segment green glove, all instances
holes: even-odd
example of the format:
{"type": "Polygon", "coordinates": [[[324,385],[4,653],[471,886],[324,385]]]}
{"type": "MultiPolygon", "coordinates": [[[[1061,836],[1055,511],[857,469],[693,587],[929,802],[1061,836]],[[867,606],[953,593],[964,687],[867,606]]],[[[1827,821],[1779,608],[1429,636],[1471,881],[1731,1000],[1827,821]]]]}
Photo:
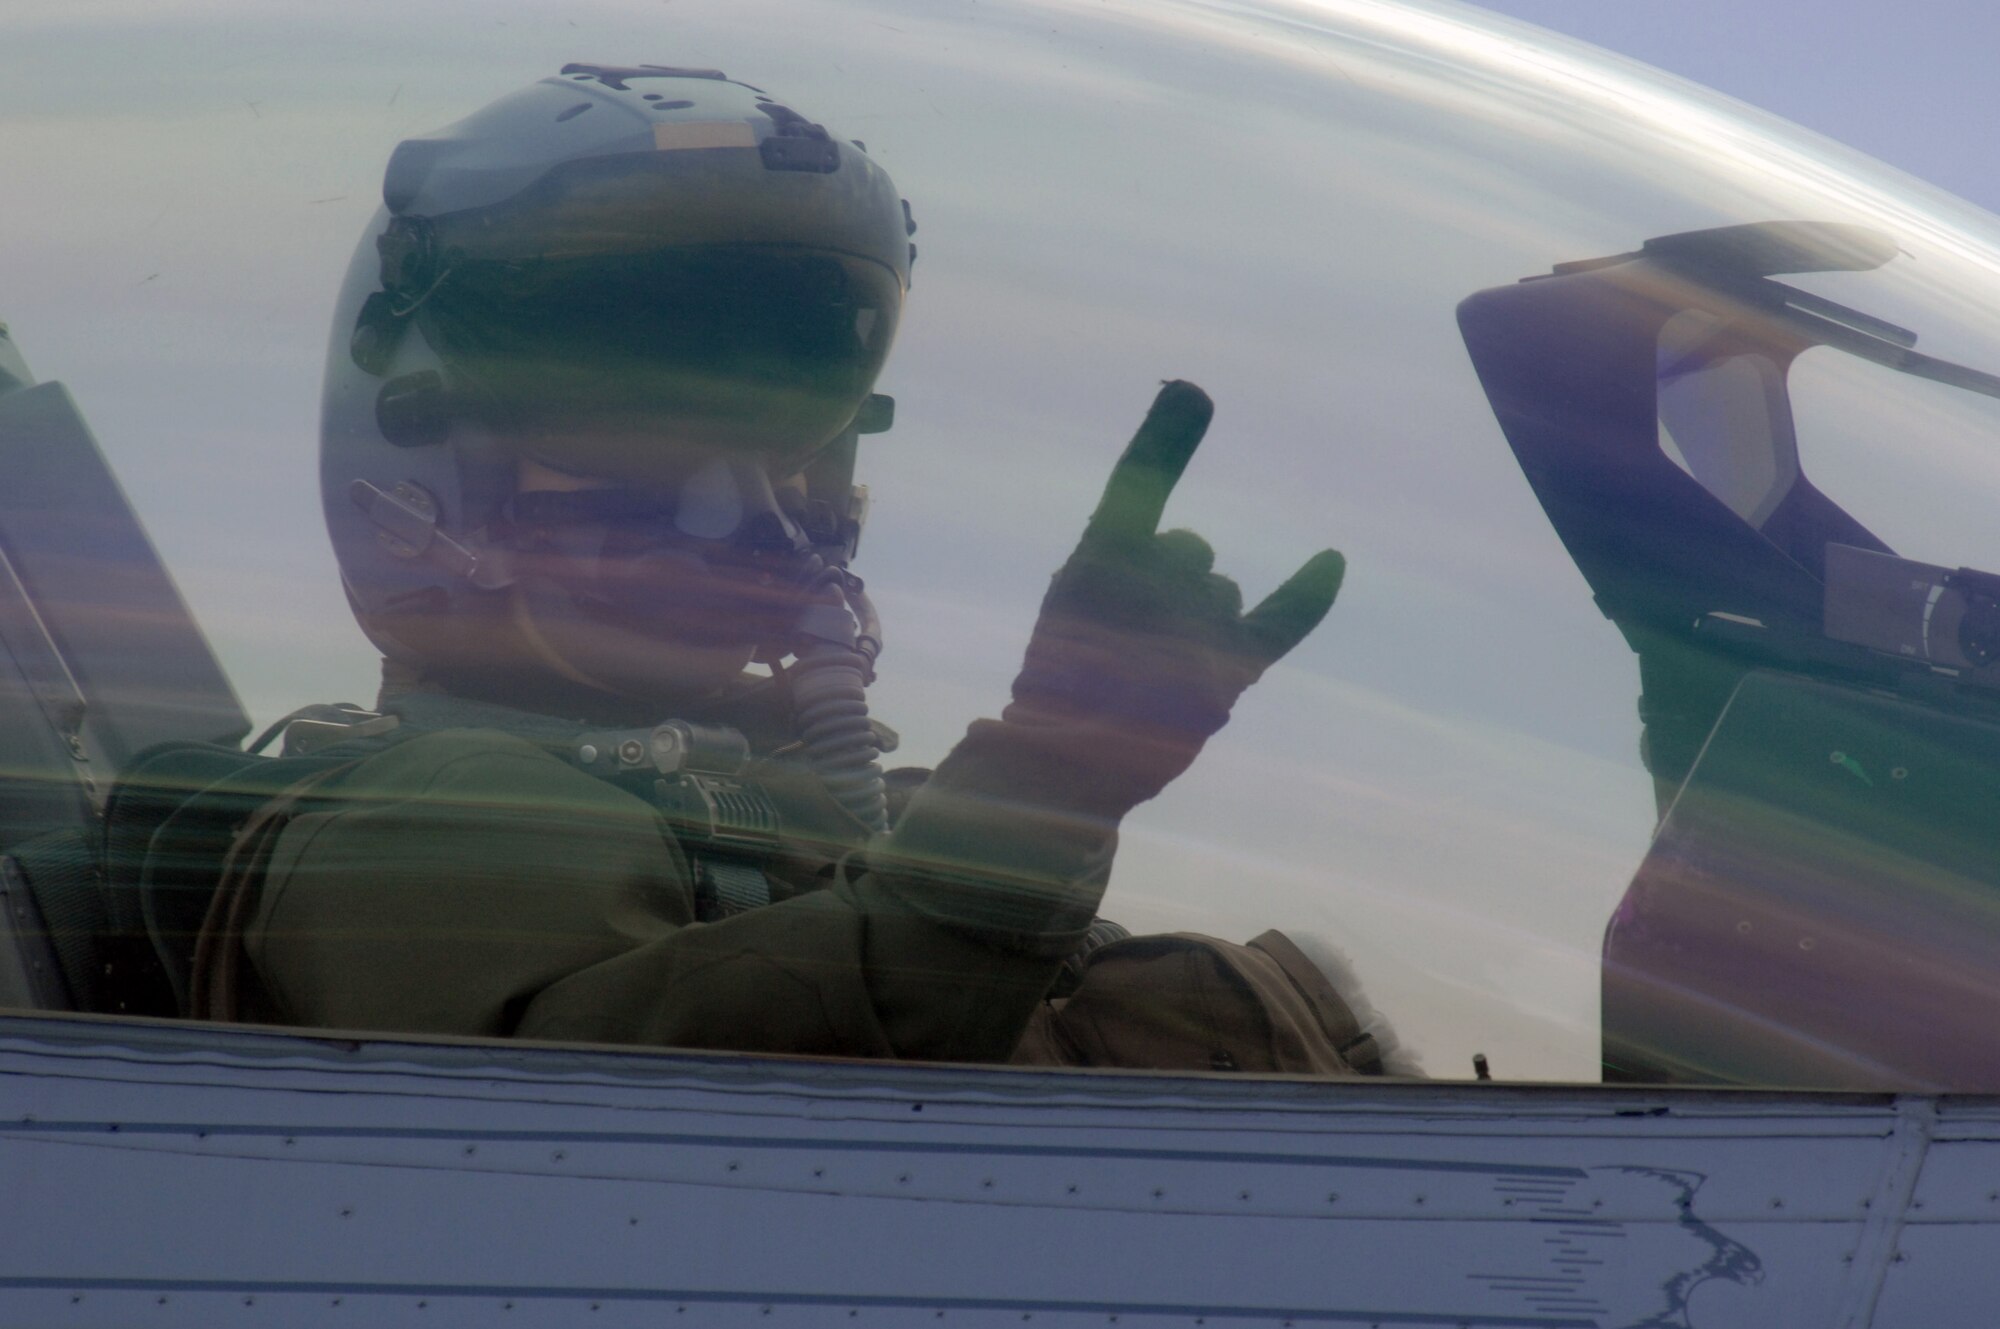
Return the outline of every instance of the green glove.
{"type": "Polygon", "coordinates": [[[1081,811],[1113,820],[1158,793],[1191,764],[1207,739],[1224,726],[1239,695],[1323,621],[1341,586],[1345,564],[1339,552],[1323,550],[1247,614],[1237,584],[1213,572],[1214,552],[1202,538],[1186,530],[1157,531],[1166,502],[1204,436],[1214,408],[1206,394],[1189,382],[1167,382],[1114,471],[1077,547],[1053,579],[1002,720],[1008,724],[1069,729],[1078,739],[1070,759],[1083,767],[1062,779],[1081,811]]]}
{"type": "Polygon", "coordinates": [[[1120,819],[1187,769],[1244,690],[1324,619],[1341,585],[1345,560],[1331,549],[1318,554],[1248,614],[1236,584],[1212,572],[1213,550],[1190,531],[1157,532],[1164,505],[1206,431],[1213,405],[1200,389],[1179,381],[1167,383],[1115,469],[1077,547],[1053,580],[1002,719],[976,721],[917,795],[873,860],[893,889],[921,913],[1005,945],[1050,955],[1064,955],[1089,926],[1106,883],[1120,819]]]}

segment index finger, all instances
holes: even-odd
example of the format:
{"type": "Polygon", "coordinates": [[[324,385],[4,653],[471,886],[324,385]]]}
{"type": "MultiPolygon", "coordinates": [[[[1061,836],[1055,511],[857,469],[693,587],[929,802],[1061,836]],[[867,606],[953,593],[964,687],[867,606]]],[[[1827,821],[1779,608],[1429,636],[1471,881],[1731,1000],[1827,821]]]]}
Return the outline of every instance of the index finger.
{"type": "Polygon", "coordinates": [[[1213,413],[1213,402],[1197,385],[1175,379],[1163,385],[1147,415],[1111,473],[1101,499],[1086,528],[1086,538],[1146,539],[1156,532],[1167,501],[1205,433],[1213,413]]]}

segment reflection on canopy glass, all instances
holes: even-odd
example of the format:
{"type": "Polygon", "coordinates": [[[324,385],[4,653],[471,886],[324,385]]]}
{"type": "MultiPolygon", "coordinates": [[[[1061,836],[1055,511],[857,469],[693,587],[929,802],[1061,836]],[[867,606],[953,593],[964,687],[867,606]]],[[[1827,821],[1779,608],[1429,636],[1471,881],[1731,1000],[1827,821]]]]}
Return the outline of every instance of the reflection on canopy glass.
{"type": "Polygon", "coordinates": [[[2000,395],[2000,378],[1916,352],[1917,334],[1775,280],[1778,274],[1877,270],[1896,252],[1880,233],[1849,227],[1771,222],[1663,237],[1617,258],[1560,265],[1547,279],[1478,294],[1460,308],[1467,341],[1520,463],[1603,608],[1640,656],[1643,752],[1660,798],[1662,826],[1606,936],[1603,1013],[1607,1076],[1620,1079],[1862,1085],[1984,1083],[1993,1076],[1984,952],[1992,936],[1991,703],[2000,578],[1902,559],[1811,479],[1815,439],[1796,436],[1785,372],[1800,353],[1822,346],[1985,398],[2000,395]]]}
{"type": "Polygon", "coordinates": [[[0,400],[4,843],[42,924],[9,939],[15,1003],[328,1026],[975,1060],[1029,1059],[1209,1071],[1408,1069],[1461,1078],[1483,1052],[1499,1078],[1994,1088],[1996,862],[1992,660],[2000,651],[1994,379],[2000,256],[1989,219],[1832,146],[1640,68],[1450,4],[995,1],[962,11],[896,0],[823,5],[677,0],[670,18],[608,4],[564,22],[510,3],[471,48],[458,20],[362,2],[303,45],[285,17],[250,4],[161,17],[141,44],[64,17],[8,20],[15,194],[69,198],[72,228],[4,221],[14,336],[0,400]],[[57,73],[82,55],[186,76],[82,91],[57,73]],[[238,745],[303,704],[300,711],[259,758],[238,745]],[[231,52],[294,51],[269,69],[231,52]]]}

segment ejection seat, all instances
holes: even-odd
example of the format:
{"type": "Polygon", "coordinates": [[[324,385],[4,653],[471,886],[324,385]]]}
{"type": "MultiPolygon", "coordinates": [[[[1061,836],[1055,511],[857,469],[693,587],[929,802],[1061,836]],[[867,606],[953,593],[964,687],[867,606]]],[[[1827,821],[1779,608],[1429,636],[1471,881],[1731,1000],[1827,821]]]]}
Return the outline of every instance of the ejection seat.
{"type": "Polygon", "coordinates": [[[248,719],[66,390],[58,383],[36,383],[0,324],[0,978],[0,1008],[173,1013],[163,1003],[131,994],[161,988],[162,975],[137,890],[114,885],[105,870],[105,808],[120,777],[139,755],[164,743],[238,745],[249,729],[248,719]]]}

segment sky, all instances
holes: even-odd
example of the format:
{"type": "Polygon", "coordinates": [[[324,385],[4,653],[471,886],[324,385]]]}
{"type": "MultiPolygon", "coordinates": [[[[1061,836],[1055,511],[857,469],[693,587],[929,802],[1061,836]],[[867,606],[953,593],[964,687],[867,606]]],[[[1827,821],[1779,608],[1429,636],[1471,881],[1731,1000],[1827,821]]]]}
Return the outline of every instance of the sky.
{"type": "Polygon", "coordinates": [[[1853,0],[1813,3],[1795,0],[1492,0],[1481,7],[1548,28],[1669,71],[1808,127],[1992,210],[2000,210],[2000,154],[1993,148],[1993,126],[2000,121],[2000,80],[1994,77],[1993,53],[2000,45],[2000,9],[1985,0],[1909,0],[1894,5],[1853,0]]]}

